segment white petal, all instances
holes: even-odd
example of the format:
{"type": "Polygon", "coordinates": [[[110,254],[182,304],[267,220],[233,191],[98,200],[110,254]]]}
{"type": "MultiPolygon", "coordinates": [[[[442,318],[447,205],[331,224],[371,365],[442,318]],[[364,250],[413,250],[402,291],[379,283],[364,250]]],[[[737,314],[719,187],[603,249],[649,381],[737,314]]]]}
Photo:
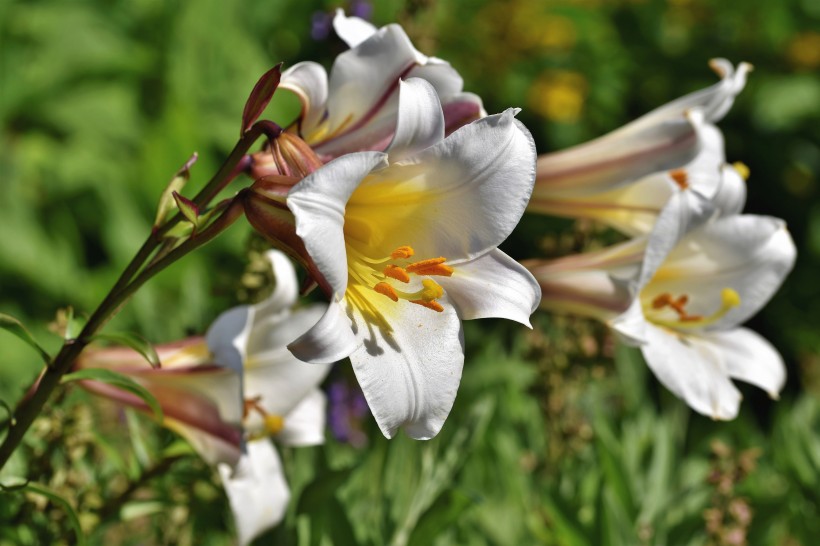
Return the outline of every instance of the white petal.
{"type": "Polygon", "coordinates": [[[703,111],[705,120],[710,123],[715,123],[724,117],[733,104],[735,98],[745,86],[747,73],[751,70],[751,65],[744,63],[738,64],[737,71],[726,59],[713,59],[709,65],[723,78],[717,83],[707,88],[688,94],[654,110],[622,129],[631,128],[642,128],[656,123],[660,120],[668,120],[682,115],[687,111],[697,108],[703,111]]]}
{"type": "Polygon", "coordinates": [[[463,92],[448,96],[438,95],[442,101],[442,108],[445,121],[445,134],[448,135],[463,126],[475,120],[487,116],[481,98],[472,93],[467,92],[463,92]]]}
{"type": "Polygon", "coordinates": [[[333,20],[333,27],[337,34],[350,48],[354,48],[372,36],[377,31],[376,27],[367,21],[358,17],[353,16],[349,17],[345,15],[343,10],[339,7],[333,20]]]}
{"type": "Polygon", "coordinates": [[[284,428],[276,437],[276,441],[289,446],[310,446],[323,444],[325,439],[326,397],[320,389],[314,389],[289,413],[284,418],[284,428]]]}
{"type": "Polygon", "coordinates": [[[439,143],[415,156],[372,175],[353,194],[348,205],[348,222],[355,225],[358,239],[366,246],[385,255],[401,245],[411,245],[419,258],[445,256],[453,264],[477,258],[500,244],[518,223],[531,193],[534,173],[535,148],[531,137],[524,127],[514,119],[514,110],[509,110],[503,114],[487,117],[461,128],[439,143]]]}
{"type": "Polygon", "coordinates": [[[351,321],[343,306],[347,304],[342,299],[342,302],[331,301],[326,312],[318,323],[305,334],[289,345],[288,349],[300,360],[318,364],[330,364],[349,356],[360,344],[352,330],[351,321]]]}
{"type": "Polygon", "coordinates": [[[248,359],[245,365],[246,372],[252,370],[259,361],[266,359],[269,353],[277,353],[286,349],[287,345],[303,335],[319,321],[326,311],[327,305],[323,304],[313,304],[306,307],[300,308],[295,311],[266,317],[262,320],[255,320],[247,347],[248,359]]]}
{"type": "Polygon", "coordinates": [[[538,306],[541,296],[541,290],[536,280],[528,270],[500,250],[494,249],[478,259],[460,264],[451,278],[444,277],[437,279],[458,311],[461,318],[467,320],[493,317],[513,320],[531,328],[529,318],[538,306]]]}
{"type": "Polygon", "coordinates": [[[741,302],[719,320],[707,326],[710,331],[731,328],[745,321],[759,310],[775,293],[793,265],[796,254],[794,244],[782,220],[754,215],[741,215],[721,218],[705,225],[682,240],[668,257],[642,295],[646,300],[662,293],[689,295],[688,314],[710,316],[721,306],[721,292],[726,288],[731,288],[739,294],[741,302]]]}
{"type": "Polygon", "coordinates": [[[645,318],[641,304],[640,299],[633,299],[627,310],[610,320],[608,324],[619,336],[622,341],[627,345],[632,346],[640,346],[648,342],[647,329],[652,327],[645,318]]]}
{"type": "MultiPolygon", "coordinates": [[[[166,416],[163,421],[163,426],[177,433],[185,439],[199,456],[210,465],[223,464],[231,466],[236,465],[243,454],[244,442],[240,441],[230,441],[223,435],[214,434],[210,431],[206,431],[178,420],[166,416]]],[[[237,436],[241,435],[241,431],[237,431],[237,436]]]]}
{"type": "Polygon", "coordinates": [[[741,62],[736,72],[726,60],[718,59],[711,64],[722,77],[721,81],[710,87],[677,99],[602,137],[566,150],[540,156],[538,163],[538,183],[553,189],[586,187],[604,191],[635,180],[654,172],[670,170],[684,165],[693,159],[701,146],[692,121],[685,117],[688,111],[698,109],[702,111],[704,122],[714,123],[720,120],[730,108],[736,96],[743,88],[750,65],[741,62]]]}
{"type": "Polygon", "coordinates": [[[431,83],[443,103],[451,101],[454,96],[461,93],[463,88],[463,79],[455,69],[447,62],[439,59],[430,58],[426,64],[415,66],[408,72],[407,78],[421,78],[431,83]]]}
{"type": "Polygon", "coordinates": [[[653,173],[677,168],[692,160],[700,148],[700,142],[690,121],[682,116],[637,128],[629,124],[620,129],[591,141],[561,151],[543,155],[538,158],[537,171],[538,186],[544,186],[544,191],[554,191],[560,189],[588,189],[592,191],[608,191],[653,173]]]}
{"type": "Polygon", "coordinates": [[[439,99],[433,86],[424,80],[416,78],[400,82],[400,93],[398,119],[395,134],[387,151],[391,163],[398,161],[409,155],[419,152],[435,144],[444,138],[444,119],[439,99]]]}
{"type": "Polygon", "coordinates": [[[729,376],[754,385],[766,391],[773,399],[777,399],[786,381],[786,367],[779,353],[768,341],[758,334],[746,328],[737,328],[722,332],[712,332],[708,335],[715,345],[723,350],[727,369],[729,376]]]}
{"type": "Polygon", "coordinates": [[[716,193],[711,199],[716,208],[721,216],[728,216],[740,214],[745,206],[747,191],[746,182],[734,167],[730,165],[724,165],[721,169],[721,181],[716,193]]]}
{"type": "Polygon", "coordinates": [[[389,138],[395,129],[398,104],[398,82],[414,64],[427,61],[415,48],[399,25],[389,25],[382,28],[358,46],[339,55],[334,62],[330,75],[326,126],[328,135],[315,144],[318,153],[336,156],[348,152],[371,148],[364,146],[385,137],[389,138]]]}
{"type": "Polygon", "coordinates": [[[641,289],[650,281],[669,254],[686,235],[704,224],[714,216],[716,212],[714,205],[702,195],[691,188],[676,192],[662,209],[648,238],[642,269],[636,285],[637,289],[641,289]]]}
{"type": "Polygon", "coordinates": [[[345,223],[345,207],[350,196],[367,174],[379,165],[386,165],[386,154],[375,152],[362,152],[342,156],[325,165],[298,183],[288,194],[287,203],[296,220],[296,232],[302,239],[308,252],[336,294],[340,295],[345,292],[348,274],[343,227],[345,223]]]}
{"type": "Polygon", "coordinates": [[[430,439],[438,433],[452,407],[460,381],[464,359],[462,326],[455,310],[444,297],[440,302],[445,308],[441,313],[404,301],[394,303],[371,291],[361,293],[361,297],[369,299],[376,309],[383,309],[385,313],[381,320],[371,320],[357,312],[355,325],[363,346],[350,356],[358,380],[370,408],[383,434],[390,439],[401,426],[410,437],[418,439],[430,439]]]}
{"type": "Polygon", "coordinates": [[[290,492],[286,482],[278,455],[268,440],[249,442],[247,455],[242,457],[236,469],[232,471],[228,465],[220,464],[218,468],[232,511],[238,534],[238,541],[241,546],[249,544],[254,538],[282,521],[290,498],[290,492]]]}
{"type": "Polygon", "coordinates": [[[742,397],[740,393],[730,381],[725,356],[721,350],[706,338],[697,336],[682,336],[654,326],[650,325],[646,328],[647,342],[640,347],[648,365],[655,375],[669,390],[682,399],[697,412],[715,419],[727,420],[732,419],[737,415],[742,397]]]}
{"type": "Polygon", "coordinates": [[[246,356],[246,349],[247,341],[253,322],[255,310],[249,306],[238,306],[225,311],[216,318],[209,328],[206,334],[206,341],[209,349],[219,364],[241,374],[246,356]]]}
{"type": "Polygon", "coordinates": [[[274,315],[287,310],[295,304],[298,298],[299,290],[298,282],[295,270],[292,264],[285,254],[277,250],[269,250],[265,255],[271,265],[275,283],[273,291],[268,298],[256,305],[254,321],[256,325],[267,316],[274,315]]]}
{"type": "Polygon", "coordinates": [[[278,88],[288,90],[296,94],[302,103],[302,110],[300,124],[300,133],[308,134],[316,129],[323,119],[326,113],[328,94],[328,80],[326,70],[320,65],[313,62],[302,62],[295,65],[283,73],[278,88]]]}
{"type": "Polygon", "coordinates": [[[605,271],[597,270],[582,270],[567,272],[556,272],[542,271],[536,263],[527,264],[537,279],[542,291],[540,308],[553,312],[584,316],[606,322],[625,312],[634,299],[623,283],[618,281],[605,271]]]}

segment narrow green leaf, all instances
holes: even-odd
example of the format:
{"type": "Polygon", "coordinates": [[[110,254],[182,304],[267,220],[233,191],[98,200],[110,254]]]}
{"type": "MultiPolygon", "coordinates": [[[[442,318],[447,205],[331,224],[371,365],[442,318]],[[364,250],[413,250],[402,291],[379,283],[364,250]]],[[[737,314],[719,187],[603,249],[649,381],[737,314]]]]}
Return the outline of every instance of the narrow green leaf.
{"type": "Polygon", "coordinates": [[[129,347],[140,353],[148,362],[152,368],[160,368],[160,360],[153,346],[146,340],[140,336],[130,333],[101,333],[93,335],[90,339],[95,340],[108,341],[120,345],[129,347]]]}
{"type": "Polygon", "coordinates": [[[171,193],[176,202],[178,208],[185,218],[194,226],[198,226],[199,220],[199,207],[192,201],[186,198],[175,191],[171,193]]]}
{"type": "Polygon", "coordinates": [[[191,157],[175,175],[162,193],[158,206],[154,226],[158,227],[162,225],[169,212],[173,210],[175,198],[174,194],[182,190],[184,186],[190,178],[190,169],[199,157],[196,151],[191,157]]]}
{"type": "Polygon", "coordinates": [[[66,499],[50,489],[42,485],[33,483],[28,483],[23,490],[28,491],[43,496],[47,498],[64,509],[68,517],[70,523],[74,530],[77,540],[76,545],[83,546],[86,544],[85,535],[83,534],[79,519],[74,509],[66,499]]]}
{"type": "Polygon", "coordinates": [[[47,366],[51,361],[51,356],[42,348],[32,335],[23,325],[20,321],[8,315],[0,313],[0,328],[5,329],[23,341],[36,350],[44,361],[47,366]]]}
{"type": "Polygon", "coordinates": [[[133,394],[143,400],[152,411],[160,422],[163,420],[163,412],[158,401],[147,389],[132,379],[122,374],[107,369],[97,368],[87,368],[65,375],[60,382],[64,384],[73,381],[89,380],[98,381],[109,384],[133,394]]]}

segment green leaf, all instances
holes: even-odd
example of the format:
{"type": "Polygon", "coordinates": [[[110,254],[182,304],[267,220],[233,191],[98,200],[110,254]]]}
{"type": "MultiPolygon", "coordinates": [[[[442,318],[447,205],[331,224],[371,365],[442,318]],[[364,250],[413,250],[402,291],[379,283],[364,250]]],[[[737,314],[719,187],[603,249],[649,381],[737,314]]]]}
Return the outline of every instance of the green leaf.
{"type": "Polygon", "coordinates": [[[20,321],[8,315],[0,313],[0,328],[5,329],[23,341],[36,350],[44,361],[47,366],[51,361],[51,357],[39,344],[32,335],[23,325],[20,321]]]}
{"type": "Polygon", "coordinates": [[[145,339],[135,334],[129,333],[100,333],[89,337],[94,340],[108,341],[120,345],[129,347],[140,353],[148,362],[152,368],[160,368],[160,360],[153,346],[145,339]]]}
{"type": "Polygon", "coordinates": [[[64,384],[73,381],[87,380],[98,381],[109,384],[133,394],[143,400],[155,415],[158,421],[163,421],[163,412],[158,401],[146,388],[125,375],[107,369],[97,368],[84,369],[65,375],[60,382],[64,384]]]}
{"type": "Polygon", "coordinates": [[[441,533],[456,523],[469,508],[476,506],[476,500],[461,491],[452,489],[444,491],[428,509],[420,519],[411,533],[408,544],[432,544],[441,533]]]}
{"type": "Polygon", "coordinates": [[[68,517],[70,523],[74,530],[77,539],[76,544],[79,546],[83,546],[86,544],[85,535],[83,534],[79,519],[74,509],[66,499],[50,489],[42,485],[34,483],[28,483],[22,490],[43,496],[47,498],[64,509],[68,517]]]}
{"type": "Polygon", "coordinates": [[[194,202],[186,198],[175,191],[171,192],[176,202],[178,208],[185,218],[196,228],[199,224],[199,217],[200,213],[199,208],[194,202]]]}

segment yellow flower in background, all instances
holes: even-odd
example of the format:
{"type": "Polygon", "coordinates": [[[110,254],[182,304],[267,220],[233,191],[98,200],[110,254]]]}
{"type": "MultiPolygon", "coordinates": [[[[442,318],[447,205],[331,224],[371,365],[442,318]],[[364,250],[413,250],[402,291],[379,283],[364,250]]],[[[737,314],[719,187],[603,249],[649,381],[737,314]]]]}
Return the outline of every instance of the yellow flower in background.
{"type": "Polygon", "coordinates": [[[583,112],[588,90],[588,83],[582,74],[570,71],[555,70],[545,72],[535,80],[528,94],[528,105],[539,114],[552,121],[566,123],[574,123],[580,118],[583,112]]]}

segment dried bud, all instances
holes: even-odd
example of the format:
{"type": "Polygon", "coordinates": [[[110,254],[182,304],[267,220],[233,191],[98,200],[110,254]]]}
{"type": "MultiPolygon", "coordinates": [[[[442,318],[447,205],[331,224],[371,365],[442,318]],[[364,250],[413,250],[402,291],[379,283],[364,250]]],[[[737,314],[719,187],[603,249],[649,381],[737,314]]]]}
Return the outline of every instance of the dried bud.
{"type": "Polygon", "coordinates": [[[272,175],[292,176],[301,179],[314,171],[322,165],[322,161],[306,142],[294,134],[284,132],[272,141],[268,151],[253,154],[250,173],[253,179],[257,179],[272,175]]]}

